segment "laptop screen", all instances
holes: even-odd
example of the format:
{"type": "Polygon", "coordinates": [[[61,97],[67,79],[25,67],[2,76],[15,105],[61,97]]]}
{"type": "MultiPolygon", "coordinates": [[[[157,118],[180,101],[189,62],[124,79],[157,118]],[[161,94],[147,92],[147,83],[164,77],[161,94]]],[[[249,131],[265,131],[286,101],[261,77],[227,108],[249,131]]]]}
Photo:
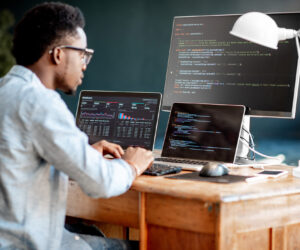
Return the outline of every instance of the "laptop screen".
{"type": "Polygon", "coordinates": [[[76,123],[78,127],[88,135],[90,145],[102,139],[121,145],[125,149],[129,146],[137,146],[152,150],[157,126],[161,100],[161,93],[125,92],[103,91],[81,91],[78,104],[76,116],[76,123]]]}
{"type": "Polygon", "coordinates": [[[185,158],[207,161],[216,161],[232,163],[234,162],[235,156],[245,109],[245,107],[241,105],[227,105],[199,104],[174,103],[171,111],[168,125],[162,152],[162,156],[166,157],[185,158]]]}

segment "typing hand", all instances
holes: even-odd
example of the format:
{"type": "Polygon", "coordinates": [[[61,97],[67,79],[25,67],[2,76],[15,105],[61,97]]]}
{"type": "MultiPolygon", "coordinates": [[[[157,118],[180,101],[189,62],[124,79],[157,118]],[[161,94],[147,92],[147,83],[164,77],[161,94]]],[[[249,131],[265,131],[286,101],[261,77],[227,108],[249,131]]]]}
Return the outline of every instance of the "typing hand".
{"type": "Polygon", "coordinates": [[[136,147],[128,147],[125,154],[122,156],[122,160],[123,159],[129,163],[135,170],[137,176],[141,175],[149,166],[151,166],[154,159],[151,151],[142,148],[136,147]]]}
{"type": "Polygon", "coordinates": [[[107,154],[111,154],[113,157],[117,158],[121,158],[124,153],[124,152],[121,146],[120,145],[108,142],[106,140],[102,140],[98,142],[97,142],[91,146],[94,148],[103,155],[107,154]]]}

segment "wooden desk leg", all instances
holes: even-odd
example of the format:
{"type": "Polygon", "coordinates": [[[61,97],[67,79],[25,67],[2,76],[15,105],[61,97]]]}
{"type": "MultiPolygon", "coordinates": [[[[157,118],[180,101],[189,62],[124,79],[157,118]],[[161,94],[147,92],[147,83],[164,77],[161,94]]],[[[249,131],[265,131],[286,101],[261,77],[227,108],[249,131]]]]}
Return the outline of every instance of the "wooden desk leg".
{"type": "Polygon", "coordinates": [[[280,250],[278,249],[286,250],[287,248],[287,244],[286,240],[287,238],[286,231],[286,227],[279,227],[275,228],[271,228],[270,230],[271,232],[271,238],[270,243],[271,245],[270,249],[273,250],[280,250]]]}
{"type": "Polygon", "coordinates": [[[140,250],[147,250],[147,241],[148,235],[146,221],[146,195],[144,192],[140,192],[142,193],[139,193],[139,216],[140,234],[140,250]]]}
{"type": "Polygon", "coordinates": [[[234,250],[235,248],[235,243],[236,231],[234,225],[231,225],[231,216],[235,216],[230,213],[230,206],[229,208],[224,204],[219,204],[218,208],[217,217],[215,241],[216,241],[216,249],[219,250],[229,250],[227,249],[234,250]]]}

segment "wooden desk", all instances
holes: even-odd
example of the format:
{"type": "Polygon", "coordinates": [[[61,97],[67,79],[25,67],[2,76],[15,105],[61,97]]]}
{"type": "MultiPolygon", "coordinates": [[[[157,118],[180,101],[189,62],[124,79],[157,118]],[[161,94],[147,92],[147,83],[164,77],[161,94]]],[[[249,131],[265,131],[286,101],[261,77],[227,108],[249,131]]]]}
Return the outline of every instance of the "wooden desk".
{"type": "MultiPolygon", "coordinates": [[[[109,199],[91,199],[82,193],[76,183],[70,181],[69,188],[67,215],[97,221],[121,225],[128,227],[140,229],[140,243],[141,249],[217,249],[222,250],[243,249],[300,249],[300,179],[294,178],[290,172],[287,177],[254,184],[248,184],[243,182],[232,184],[218,184],[199,181],[177,180],[158,177],[141,176],[135,180],[131,189],[124,195],[109,199]]],[[[241,171],[246,175],[251,169],[231,171],[237,173],[241,171]]]]}

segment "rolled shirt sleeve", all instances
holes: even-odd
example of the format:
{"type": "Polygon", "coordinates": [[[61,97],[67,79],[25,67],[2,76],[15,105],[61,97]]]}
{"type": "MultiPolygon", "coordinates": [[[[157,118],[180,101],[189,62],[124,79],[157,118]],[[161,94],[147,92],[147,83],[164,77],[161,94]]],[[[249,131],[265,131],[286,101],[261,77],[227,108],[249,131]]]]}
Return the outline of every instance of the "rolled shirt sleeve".
{"type": "Polygon", "coordinates": [[[44,89],[44,93],[34,93],[31,88],[31,92],[24,92],[24,100],[21,104],[19,109],[22,114],[23,121],[33,141],[33,143],[38,155],[57,169],[65,173],[71,178],[78,182],[83,191],[88,195],[94,197],[108,197],[120,195],[129,189],[134,178],[132,170],[128,163],[121,159],[115,159],[109,160],[105,158],[96,150],[88,144],[88,139],[86,135],[76,127],[75,121],[74,117],[58,94],[54,91],[44,89]],[[29,125],[26,121],[30,121],[29,125]]]}

